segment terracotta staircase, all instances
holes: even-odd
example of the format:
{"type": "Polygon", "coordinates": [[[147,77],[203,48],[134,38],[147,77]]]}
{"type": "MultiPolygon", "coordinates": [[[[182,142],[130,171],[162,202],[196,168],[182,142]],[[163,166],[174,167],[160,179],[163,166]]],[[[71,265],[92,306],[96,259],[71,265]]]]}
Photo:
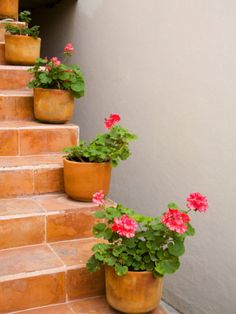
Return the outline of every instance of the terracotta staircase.
{"type": "MultiPolygon", "coordinates": [[[[78,140],[78,127],[72,124],[58,125],[41,124],[33,119],[33,101],[32,92],[25,87],[32,76],[27,72],[28,67],[4,65],[4,43],[0,42],[0,48],[0,93],[0,314],[9,313],[44,314],[42,313],[62,314],[117,313],[108,306],[103,296],[104,292],[104,277],[102,271],[94,274],[88,273],[85,266],[87,260],[91,252],[91,246],[97,241],[92,238],[91,230],[94,220],[92,213],[98,208],[91,203],[82,203],[73,201],[67,198],[63,192],[62,149],[66,146],[75,145],[78,140]]],[[[3,37],[3,29],[0,21],[0,41],[3,37]]],[[[161,308],[154,313],[167,313],[161,308]]]]}

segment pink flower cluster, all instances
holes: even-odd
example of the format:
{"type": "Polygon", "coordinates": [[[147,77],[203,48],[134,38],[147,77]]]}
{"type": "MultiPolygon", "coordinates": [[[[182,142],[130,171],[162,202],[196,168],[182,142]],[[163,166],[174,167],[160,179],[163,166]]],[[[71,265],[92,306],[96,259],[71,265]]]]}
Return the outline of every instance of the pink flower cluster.
{"type": "Polygon", "coordinates": [[[208,210],[208,202],[207,197],[197,192],[194,193],[191,193],[187,199],[187,203],[186,206],[191,210],[202,212],[204,212],[208,210]]]}
{"type": "Polygon", "coordinates": [[[52,57],[50,61],[56,66],[60,66],[61,65],[61,61],[56,57],[52,57]]]}
{"type": "Polygon", "coordinates": [[[68,54],[72,54],[70,53],[74,52],[74,48],[72,44],[70,43],[69,43],[65,46],[64,51],[64,53],[68,54]]]}
{"type": "Polygon", "coordinates": [[[102,190],[101,191],[94,193],[93,196],[92,200],[93,202],[94,203],[98,205],[104,205],[105,203],[104,196],[105,198],[105,196],[102,190]]]}
{"type": "Polygon", "coordinates": [[[188,226],[186,223],[187,223],[190,221],[190,217],[186,214],[187,213],[181,212],[177,209],[170,209],[162,216],[161,221],[162,223],[167,226],[170,230],[175,231],[178,233],[183,234],[186,230],[187,232],[188,226]]]}
{"type": "Polygon", "coordinates": [[[138,225],[136,221],[128,216],[129,215],[123,215],[119,218],[115,218],[113,223],[112,228],[113,231],[118,233],[121,236],[123,236],[127,238],[131,238],[135,236],[135,233],[137,229],[138,225]]]}
{"type": "Polygon", "coordinates": [[[105,128],[109,129],[113,127],[115,123],[119,122],[121,119],[119,115],[117,114],[110,114],[110,116],[109,117],[105,119],[104,124],[105,128]]]}

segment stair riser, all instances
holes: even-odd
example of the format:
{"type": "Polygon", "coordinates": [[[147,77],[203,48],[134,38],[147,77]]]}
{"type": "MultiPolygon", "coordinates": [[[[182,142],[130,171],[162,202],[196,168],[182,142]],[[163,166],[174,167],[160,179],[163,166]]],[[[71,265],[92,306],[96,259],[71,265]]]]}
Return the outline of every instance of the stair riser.
{"type": "Polygon", "coordinates": [[[0,129],[0,156],[34,155],[46,153],[58,153],[62,152],[64,147],[76,145],[77,141],[78,134],[77,129],[73,128],[49,129],[25,128],[27,129],[0,129]]]}
{"type": "Polygon", "coordinates": [[[45,168],[34,170],[36,169],[9,170],[5,170],[0,172],[0,198],[10,198],[18,196],[47,193],[54,192],[58,192],[63,191],[63,169],[59,167],[57,168],[45,168]]]}
{"type": "Polygon", "coordinates": [[[92,236],[92,228],[95,222],[93,215],[94,209],[83,209],[85,210],[70,211],[60,214],[54,214],[52,215],[40,214],[28,217],[19,215],[16,219],[14,216],[0,220],[0,250],[3,249],[43,243],[46,239],[47,242],[52,242],[75,239],[92,236]]]}
{"type": "Polygon", "coordinates": [[[0,120],[3,121],[13,121],[26,120],[31,121],[29,120],[34,120],[33,109],[33,97],[31,96],[0,96],[0,120]]]}
{"type": "Polygon", "coordinates": [[[65,302],[66,298],[65,289],[65,272],[60,272],[62,273],[57,273],[26,278],[0,282],[0,313],[7,313],[11,312],[40,306],[65,302]]]}
{"type": "Polygon", "coordinates": [[[32,74],[28,72],[26,71],[28,70],[20,70],[4,69],[0,69],[0,90],[8,90],[23,89],[27,88],[28,81],[29,82],[32,78],[32,74]]]}
{"type": "Polygon", "coordinates": [[[0,65],[5,65],[6,64],[5,57],[5,44],[4,43],[0,43],[0,65]]]}
{"type": "Polygon", "coordinates": [[[104,273],[101,271],[93,274],[89,273],[85,268],[80,268],[82,269],[65,272],[61,272],[45,275],[40,275],[32,277],[0,282],[0,313],[9,313],[15,311],[53,304],[61,303],[67,301],[73,300],[76,298],[97,296],[104,294],[104,273]]]}

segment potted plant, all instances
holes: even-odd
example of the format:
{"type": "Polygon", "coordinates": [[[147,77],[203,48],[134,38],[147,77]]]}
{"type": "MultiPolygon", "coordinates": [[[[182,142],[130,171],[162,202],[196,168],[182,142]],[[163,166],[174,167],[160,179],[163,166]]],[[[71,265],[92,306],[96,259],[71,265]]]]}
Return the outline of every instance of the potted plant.
{"type": "Polygon", "coordinates": [[[77,146],[66,148],[64,152],[68,153],[64,159],[64,181],[65,191],[72,199],[83,201],[91,201],[94,193],[98,190],[103,190],[105,195],[107,195],[109,191],[111,172],[111,168],[117,166],[120,160],[125,160],[130,156],[129,143],[137,138],[136,135],[130,133],[127,129],[115,124],[120,121],[120,116],[117,114],[111,114],[109,118],[105,119],[104,126],[108,129],[107,133],[98,135],[94,140],[87,144],[83,141],[77,146]]]}
{"type": "Polygon", "coordinates": [[[34,114],[36,119],[43,122],[56,123],[64,123],[70,120],[72,116],[74,107],[74,98],[79,98],[83,96],[85,87],[83,75],[78,65],[66,65],[65,63],[68,58],[72,56],[74,49],[71,43],[68,43],[64,49],[64,60],[61,62],[57,57],[53,57],[49,60],[46,58],[42,59],[38,58],[33,68],[28,70],[33,74],[34,78],[27,86],[34,89],[34,114]]]}
{"type": "MultiPolygon", "coordinates": [[[[5,58],[7,63],[17,65],[32,65],[35,63],[36,59],[40,57],[41,41],[40,37],[38,39],[39,33],[39,26],[34,26],[30,28],[23,28],[20,26],[13,25],[9,23],[5,27],[6,31],[5,38],[5,58]]],[[[32,14],[28,11],[24,11],[20,13],[20,20],[28,25],[31,21],[30,15],[32,14]]]]}
{"type": "Polygon", "coordinates": [[[177,204],[173,203],[168,204],[168,210],[160,217],[151,217],[140,214],[119,204],[114,207],[105,206],[104,195],[101,191],[94,194],[93,202],[101,206],[103,209],[96,212],[94,217],[104,220],[94,225],[93,230],[94,237],[103,239],[104,241],[93,246],[92,250],[93,254],[89,259],[87,263],[87,268],[90,272],[94,272],[105,265],[106,293],[108,303],[114,308],[125,313],[145,313],[154,310],[159,304],[161,297],[164,275],[175,273],[180,266],[180,262],[179,258],[184,254],[185,250],[184,242],[187,236],[193,236],[195,232],[194,228],[191,226],[189,212],[205,212],[208,208],[208,202],[205,196],[198,193],[191,193],[187,199],[187,204],[188,210],[181,210],[177,204]]]}
{"type": "Polygon", "coordinates": [[[17,19],[18,15],[19,0],[1,0],[0,3],[0,18],[10,18],[17,19]]]}

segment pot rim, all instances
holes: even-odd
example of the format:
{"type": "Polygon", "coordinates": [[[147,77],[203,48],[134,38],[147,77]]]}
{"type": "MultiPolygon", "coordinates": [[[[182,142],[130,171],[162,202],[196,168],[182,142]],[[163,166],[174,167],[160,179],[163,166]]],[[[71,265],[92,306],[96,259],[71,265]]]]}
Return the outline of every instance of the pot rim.
{"type": "Polygon", "coordinates": [[[23,35],[16,35],[18,34],[14,35],[9,33],[5,33],[5,37],[18,37],[25,38],[29,38],[39,41],[37,40],[41,41],[41,38],[40,37],[34,38],[33,36],[23,35]]]}
{"type": "Polygon", "coordinates": [[[110,163],[111,165],[111,161],[103,162],[80,162],[68,160],[66,157],[63,157],[63,161],[66,162],[73,164],[82,164],[93,165],[97,164],[95,165],[102,164],[108,164],[110,163]]]}
{"type": "Polygon", "coordinates": [[[33,90],[37,90],[50,91],[54,91],[63,92],[72,93],[71,90],[56,89],[50,88],[45,88],[35,87],[37,88],[33,88],[33,90]]]}

